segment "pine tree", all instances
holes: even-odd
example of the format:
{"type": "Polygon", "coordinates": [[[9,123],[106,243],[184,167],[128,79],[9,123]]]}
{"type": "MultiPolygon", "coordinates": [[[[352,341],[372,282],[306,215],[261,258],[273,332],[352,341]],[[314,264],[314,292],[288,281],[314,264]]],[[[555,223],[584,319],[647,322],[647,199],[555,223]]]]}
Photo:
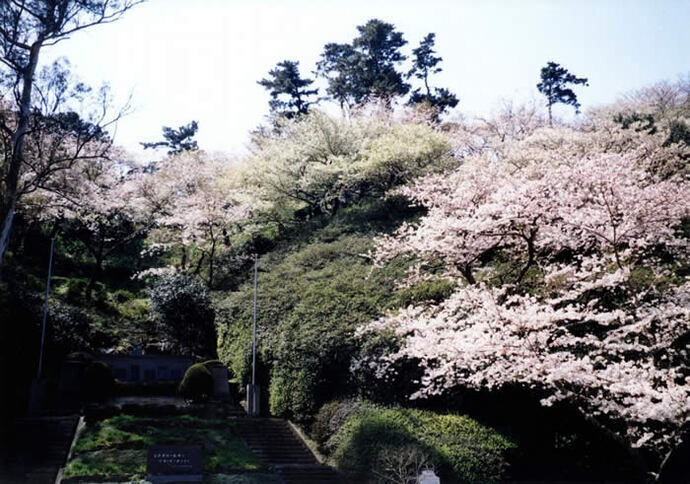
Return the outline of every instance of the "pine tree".
{"type": "Polygon", "coordinates": [[[285,60],[278,63],[275,68],[269,71],[270,78],[265,78],[257,82],[270,92],[271,99],[269,103],[270,110],[273,115],[279,115],[290,119],[300,115],[306,114],[309,110],[310,106],[316,102],[308,99],[311,96],[318,95],[318,89],[307,89],[315,81],[307,78],[301,78],[298,66],[300,62],[285,60]]]}
{"type": "Polygon", "coordinates": [[[140,143],[145,149],[163,147],[169,148],[168,155],[172,155],[180,153],[184,151],[192,151],[198,149],[197,141],[193,139],[198,129],[198,121],[191,121],[190,123],[181,126],[177,129],[165,126],[162,129],[164,141],[154,142],[144,142],[140,143]]]}
{"type": "Polygon", "coordinates": [[[552,105],[559,103],[573,106],[576,113],[579,113],[580,104],[574,91],[566,86],[569,84],[588,86],[588,78],[579,78],[572,74],[565,68],[554,62],[548,62],[546,66],[541,69],[541,81],[537,86],[538,90],[546,96],[549,118],[549,124],[552,125],[552,105]]]}
{"type": "Polygon", "coordinates": [[[413,64],[412,68],[408,73],[408,78],[413,76],[423,81],[424,85],[424,93],[420,88],[414,89],[407,104],[413,105],[422,103],[426,103],[437,109],[439,115],[449,108],[455,107],[459,101],[455,95],[445,88],[434,88],[433,93],[430,87],[428,79],[430,74],[435,74],[441,72],[442,68],[438,65],[443,59],[434,55],[435,33],[429,33],[420,43],[419,47],[413,50],[413,64]]]}
{"type": "Polygon", "coordinates": [[[317,74],[328,79],[327,93],[340,103],[341,107],[361,104],[373,98],[378,98],[389,102],[393,97],[407,94],[410,88],[409,84],[404,82],[402,74],[396,70],[396,66],[407,58],[400,53],[400,48],[407,43],[400,32],[395,31],[394,25],[373,18],[365,24],[357,27],[360,35],[350,44],[342,44],[330,43],[325,46],[321,61],[317,65],[317,74]]]}

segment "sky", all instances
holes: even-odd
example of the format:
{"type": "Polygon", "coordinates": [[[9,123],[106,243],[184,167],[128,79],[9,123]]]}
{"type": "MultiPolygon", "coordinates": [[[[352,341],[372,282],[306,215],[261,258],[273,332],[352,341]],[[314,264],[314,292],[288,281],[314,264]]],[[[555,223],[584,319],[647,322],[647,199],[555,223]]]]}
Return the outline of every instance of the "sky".
{"type": "Polygon", "coordinates": [[[408,56],[428,32],[436,32],[436,53],[443,58],[443,71],[432,79],[432,85],[448,88],[461,99],[456,110],[464,115],[488,115],[502,99],[524,100],[538,95],[539,70],[549,61],[559,62],[573,73],[589,79],[589,86],[575,88],[583,109],[613,101],[626,92],[662,80],[673,80],[690,72],[690,0],[282,0],[150,0],[132,10],[115,23],[93,27],[41,52],[43,65],[63,55],[68,58],[76,75],[93,86],[109,83],[117,105],[131,96],[133,111],[118,123],[115,142],[141,155],[140,141],[160,141],[162,125],[177,127],[194,119],[200,123],[197,138],[201,149],[239,154],[246,150],[249,131],[266,120],[269,96],[258,83],[279,60],[298,60],[303,77],[311,77],[324,46],[327,42],[351,42],[357,33],[355,28],[373,17],[394,24],[408,42],[402,52],[408,56]]]}

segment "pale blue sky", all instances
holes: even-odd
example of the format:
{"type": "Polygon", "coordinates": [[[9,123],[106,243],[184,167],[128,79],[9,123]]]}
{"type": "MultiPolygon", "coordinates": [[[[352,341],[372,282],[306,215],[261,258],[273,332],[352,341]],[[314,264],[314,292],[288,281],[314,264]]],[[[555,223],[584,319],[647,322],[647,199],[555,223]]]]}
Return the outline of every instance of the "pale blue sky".
{"type": "Polygon", "coordinates": [[[549,59],[560,63],[577,75],[589,77],[590,87],[577,89],[583,108],[615,100],[621,93],[664,79],[672,80],[690,72],[690,0],[350,0],[149,0],[116,23],[87,30],[43,52],[44,63],[62,54],[69,58],[78,76],[95,85],[107,80],[120,100],[132,92],[135,111],[119,123],[116,141],[131,149],[137,149],[139,141],[159,140],[162,125],[178,126],[193,119],[199,120],[198,142],[203,149],[241,153],[249,131],[261,122],[268,109],[266,91],[256,83],[281,59],[299,60],[303,75],[312,72],[326,42],[350,42],[356,34],[356,27],[375,17],[394,24],[410,43],[403,50],[408,55],[428,31],[437,33],[437,51],[444,59],[444,71],[431,81],[437,86],[449,88],[460,97],[459,111],[466,114],[488,114],[501,98],[526,98],[535,94],[540,69],[549,59]]]}

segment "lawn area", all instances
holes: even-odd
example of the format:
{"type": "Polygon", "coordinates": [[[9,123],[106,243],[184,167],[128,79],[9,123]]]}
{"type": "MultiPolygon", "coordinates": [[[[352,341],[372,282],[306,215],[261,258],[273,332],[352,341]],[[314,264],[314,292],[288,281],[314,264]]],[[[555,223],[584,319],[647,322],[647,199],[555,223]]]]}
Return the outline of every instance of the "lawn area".
{"type": "Polygon", "coordinates": [[[263,462],[251,452],[239,436],[234,433],[232,422],[222,419],[206,419],[185,415],[161,418],[139,417],[128,415],[121,415],[87,424],[75,445],[73,456],[66,468],[64,478],[74,482],[79,482],[85,478],[95,478],[117,480],[131,480],[145,477],[147,450],[148,446],[164,444],[202,444],[202,464],[204,474],[218,474],[260,470],[264,468],[263,462]]]}

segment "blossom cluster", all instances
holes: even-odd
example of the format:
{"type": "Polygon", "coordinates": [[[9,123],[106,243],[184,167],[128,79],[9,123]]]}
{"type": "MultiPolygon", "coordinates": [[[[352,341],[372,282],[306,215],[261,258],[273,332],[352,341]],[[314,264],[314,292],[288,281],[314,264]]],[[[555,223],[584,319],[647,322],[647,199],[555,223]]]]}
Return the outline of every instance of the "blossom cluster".
{"type": "Polygon", "coordinates": [[[562,128],[541,128],[502,149],[501,159],[481,153],[470,155],[460,167],[449,174],[425,176],[397,192],[427,210],[418,222],[402,225],[394,234],[378,238],[371,256],[378,265],[402,255],[414,261],[407,284],[415,284],[419,279],[441,277],[459,281],[456,290],[444,302],[419,304],[387,314],[361,330],[362,335],[374,331],[393,331],[400,341],[399,350],[370,362],[382,377],[400,360],[418,361],[424,372],[416,398],[441,393],[453,387],[494,388],[516,383],[545,392],[544,405],[565,400],[617,430],[622,428],[631,445],[667,449],[683,423],[690,417],[690,376],[686,340],[690,330],[690,281],[683,270],[688,262],[688,236],[683,226],[690,214],[690,184],[682,170],[658,172],[659,160],[677,157],[677,148],[664,151],[660,144],[640,143],[640,133],[620,135],[639,138],[624,149],[602,149],[602,133],[562,128]],[[494,260],[512,260],[512,270],[494,264],[494,260]]]}

